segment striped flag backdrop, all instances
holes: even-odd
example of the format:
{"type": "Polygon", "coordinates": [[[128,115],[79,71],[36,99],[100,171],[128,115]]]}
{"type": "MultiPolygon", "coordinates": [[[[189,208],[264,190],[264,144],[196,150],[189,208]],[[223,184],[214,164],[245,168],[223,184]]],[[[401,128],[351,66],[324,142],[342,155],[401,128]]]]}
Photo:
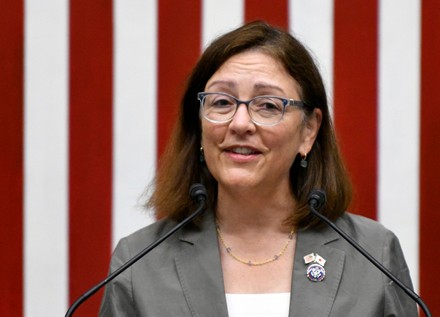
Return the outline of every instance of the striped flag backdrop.
{"type": "MultiPolygon", "coordinates": [[[[0,150],[0,237],[1,241],[0,316],[62,316],[71,302],[107,274],[111,251],[118,239],[151,222],[151,217],[140,210],[138,198],[153,176],[158,158],[170,133],[185,78],[202,50],[215,36],[253,19],[262,19],[289,29],[311,49],[318,60],[328,88],[336,127],[341,140],[341,145],[356,187],[356,198],[350,210],[381,221],[400,237],[416,288],[429,305],[434,315],[440,314],[438,275],[440,245],[437,235],[440,229],[440,171],[438,163],[440,156],[440,3],[436,0],[178,0],[20,0],[0,2],[0,150]]],[[[100,300],[99,294],[78,310],[77,316],[96,316],[100,300]]]]}

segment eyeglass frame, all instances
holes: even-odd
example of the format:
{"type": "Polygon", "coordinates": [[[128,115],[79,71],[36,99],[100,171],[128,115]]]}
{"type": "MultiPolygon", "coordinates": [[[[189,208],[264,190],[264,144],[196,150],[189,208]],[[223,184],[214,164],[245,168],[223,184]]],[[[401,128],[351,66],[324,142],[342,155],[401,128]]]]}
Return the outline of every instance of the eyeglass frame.
{"type": "Polygon", "coordinates": [[[262,126],[274,126],[278,124],[283,119],[285,111],[287,106],[293,106],[302,109],[308,105],[304,101],[300,100],[286,98],[278,96],[270,95],[266,95],[256,96],[248,100],[241,100],[227,93],[219,92],[200,92],[196,94],[200,104],[200,113],[204,118],[210,122],[217,124],[221,124],[229,122],[233,119],[240,105],[242,104],[246,105],[247,111],[252,122],[257,125],[262,126]],[[277,122],[269,124],[265,124],[254,120],[249,110],[250,103],[258,98],[275,98],[283,102],[283,107],[282,111],[281,116],[277,122]],[[229,119],[222,121],[213,120],[205,116],[202,110],[204,107],[204,100],[207,95],[212,95],[217,94],[226,96],[231,98],[236,101],[236,106],[235,110],[229,119]]]}

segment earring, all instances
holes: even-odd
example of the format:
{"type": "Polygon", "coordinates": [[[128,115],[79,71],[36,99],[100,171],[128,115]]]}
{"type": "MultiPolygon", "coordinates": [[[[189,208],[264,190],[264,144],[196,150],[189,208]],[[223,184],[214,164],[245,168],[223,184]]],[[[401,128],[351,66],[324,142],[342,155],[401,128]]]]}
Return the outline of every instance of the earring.
{"type": "Polygon", "coordinates": [[[202,164],[204,161],[204,153],[203,146],[201,146],[200,149],[200,155],[199,159],[202,164]]]}
{"type": "Polygon", "coordinates": [[[308,164],[307,159],[307,155],[306,153],[303,155],[301,155],[301,159],[300,166],[303,168],[307,168],[308,164]]]}

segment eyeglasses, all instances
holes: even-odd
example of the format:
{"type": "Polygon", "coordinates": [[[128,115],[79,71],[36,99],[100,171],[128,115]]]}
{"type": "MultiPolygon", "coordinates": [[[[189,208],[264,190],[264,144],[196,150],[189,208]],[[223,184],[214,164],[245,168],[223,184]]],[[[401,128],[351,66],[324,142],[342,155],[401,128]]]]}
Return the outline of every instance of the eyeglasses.
{"type": "Polygon", "coordinates": [[[219,92],[218,93],[210,92],[199,92],[197,96],[201,106],[200,111],[201,115],[207,120],[213,123],[225,123],[231,121],[235,114],[240,104],[246,104],[250,118],[256,125],[271,126],[278,124],[283,117],[287,106],[295,106],[301,108],[305,106],[304,102],[298,100],[290,99],[274,96],[258,96],[246,101],[240,100],[228,94],[219,92]]]}

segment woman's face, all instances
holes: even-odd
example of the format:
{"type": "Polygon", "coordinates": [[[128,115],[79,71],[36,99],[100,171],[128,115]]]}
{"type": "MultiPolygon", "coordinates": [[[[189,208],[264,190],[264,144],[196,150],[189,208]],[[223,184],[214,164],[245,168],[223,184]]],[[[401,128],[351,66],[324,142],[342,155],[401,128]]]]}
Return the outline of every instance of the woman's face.
{"type": "MultiPolygon", "coordinates": [[[[259,126],[252,122],[247,111],[246,105],[240,104],[231,122],[217,124],[202,118],[202,144],[204,151],[205,161],[212,175],[218,182],[220,188],[232,190],[239,189],[260,189],[279,190],[289,188],[289,171],[298,153],[303,154],[309,152],[312,146],[319,128],[321,117],[320,111],[316,109],[313,116],[307,123],[303,121],[303,111],[297,107],[287,106],[283,119],[275,126],[259,126]]],[[[270,56],[260,51],[247,51],[231,57],[218,69],[208,81],[205,87],[205,92],[223,92],[231,95],[241,100],[248,100],[254,97],[264,95],[272,95],[292,99],[300,100],[299,86],[279,62],[270,56]]]]}

